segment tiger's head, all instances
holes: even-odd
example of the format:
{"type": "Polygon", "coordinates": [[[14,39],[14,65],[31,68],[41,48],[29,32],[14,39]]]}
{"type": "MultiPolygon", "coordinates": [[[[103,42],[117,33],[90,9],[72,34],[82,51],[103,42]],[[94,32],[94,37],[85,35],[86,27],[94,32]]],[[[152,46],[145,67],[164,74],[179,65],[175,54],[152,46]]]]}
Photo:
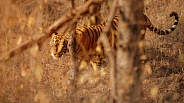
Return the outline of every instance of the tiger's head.
{"type": "Polygon", "coordinates": [[[59,58],[60,57],[67,52],[68,48],[67,49],[68,41],[68,40],[66,36],[62,34],[53,34],[51,40],[50,44],[51,48],[51,52],[50,50],[51,54],[51,56],[54,58],[59,58]]]}

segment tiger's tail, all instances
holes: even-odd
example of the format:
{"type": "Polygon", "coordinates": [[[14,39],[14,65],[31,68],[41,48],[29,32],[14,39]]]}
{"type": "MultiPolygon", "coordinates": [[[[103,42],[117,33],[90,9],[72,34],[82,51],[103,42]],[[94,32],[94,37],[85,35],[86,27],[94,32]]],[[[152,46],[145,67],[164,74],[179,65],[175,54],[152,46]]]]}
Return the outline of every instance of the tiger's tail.
{"type": "Polygon", "coordinates": [[[175,21],[173,25],[172,24],[171,28],[165,30],[161,30],[153,26],[149,19],[148,20],[148,21],[151,25],[148,26],[149,29],[155,33],[157,33],[159,35],[165,35],[169,34],[175,30],[177,25],[178,25],[179,19],[178,14],[175,12],[171,12],[170,17],[174,16],[175,17],[175,21]]]}

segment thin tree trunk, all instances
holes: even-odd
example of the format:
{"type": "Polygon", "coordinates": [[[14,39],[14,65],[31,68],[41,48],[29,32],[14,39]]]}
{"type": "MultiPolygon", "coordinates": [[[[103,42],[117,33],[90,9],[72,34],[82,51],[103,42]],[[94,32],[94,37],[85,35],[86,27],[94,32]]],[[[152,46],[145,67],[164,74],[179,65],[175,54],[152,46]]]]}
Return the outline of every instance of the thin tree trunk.
{"type": "Polygon", "coordinates": [[[118,41],[117,53],[116,62],[117,67],[116,70],[116,84],[117,102],[120,103],[141,103],[142,101],[142,91],[141,87],[142,83],[141,76],[141,70],[142,72],[141,66],[142,62],[141,62],[140,58],[143,52],[143,46],[139,44],[143,44],[141,40],[141,31],[144,30],[143,25],[137,23],[140,23],[137,21],[143,21],[143,0],[119,0],[120,14],[119,30],[118,41]]]}

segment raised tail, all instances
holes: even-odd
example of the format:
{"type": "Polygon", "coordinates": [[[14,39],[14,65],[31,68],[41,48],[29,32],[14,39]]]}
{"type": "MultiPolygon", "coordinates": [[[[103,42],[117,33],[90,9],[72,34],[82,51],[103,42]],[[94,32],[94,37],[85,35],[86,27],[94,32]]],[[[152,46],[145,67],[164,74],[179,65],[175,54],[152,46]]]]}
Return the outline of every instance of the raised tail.
{"type": "Polygon", "coordinates": [[[170,17],[174,16],[175,17],[175,21],[173,25],[172,24],[171,28],[165,30],[161,30],[153,26],[149,19],[147,17],[148,20],[146,21],[150,23],[150,25],[148,27],[149,29],[155,33],[157,33],[159,35],[165,35],[169,34],[175,30],[177,25],[178,25],[179,19],[178,14],[175,12],[171,12],[170,17]]]}

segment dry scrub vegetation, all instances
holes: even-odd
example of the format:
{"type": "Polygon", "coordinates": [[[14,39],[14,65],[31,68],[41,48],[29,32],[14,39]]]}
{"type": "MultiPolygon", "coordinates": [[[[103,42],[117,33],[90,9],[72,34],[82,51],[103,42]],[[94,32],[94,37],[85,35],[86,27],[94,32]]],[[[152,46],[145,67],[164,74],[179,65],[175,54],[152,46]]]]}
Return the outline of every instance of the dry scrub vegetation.
{"type": "MultiPolygon", "coordinates": [[[[183,36],[184,30],[183,21],[184,0],[144,0],[145,6],[145,13],[156,27],[161,28],[168,28],[174,22],[173,18],[169,18],[170,12],[175,11],[179,14],[180,20],[176,30],[172,34],[165,36],[159,36],[148,30],[146,32],[146,39],[145,53],[147,56],[147,61],[144,68],[145,72],[145,79],[143,82],[143,95],[146,103],[183,103],[184,99],[184,40],[183,36]]],[[[52,59],[50,55],[50,50],[49,39],[46,39],[42,45],[36,44],[20,54],[4,62],[0,62],[0,103],[65,103],[72,102],[69,87],[71,76],[70,72],[71,60],[70,54],[65,55],[60,59],[52,59]]],[[[13,48],[18,46],[26,41],[39,37],[51,24],[61,16],[70,11],[72,7],[72,2],[68,0],[7,0],[5,1],[1,1],[0,6],[0,50],[1,56],[13,48]]],[[[109,66],[108,62],[105,66],[96,69],[96,65],[88,66],[83,61],[82,64],[79,68],[78,73],[77,89],[75,92],[75,102],[89,103],[87,102],[96,103],[106,103],[110,102],[110,91],[111,91],[109,78],[110,74],[109,66]]],[[[94,18],[88,15],[83,15],[81,21],[80,19],[77,25],[79,26],[84,25],[90,25],[90,20],[94,18]]],[[[98,19],[101,21],[106,20],[108,8],[103,4],[98,15],[101,14],[98,19]]],[[[75,6],[83,5],[85,0],[78,1],[76,0],[75,6]]],[[[58,32],[62,32],[61,28],[58,32]]],[[[110,2],[108,5],[112,5],[110,2]]]]}

